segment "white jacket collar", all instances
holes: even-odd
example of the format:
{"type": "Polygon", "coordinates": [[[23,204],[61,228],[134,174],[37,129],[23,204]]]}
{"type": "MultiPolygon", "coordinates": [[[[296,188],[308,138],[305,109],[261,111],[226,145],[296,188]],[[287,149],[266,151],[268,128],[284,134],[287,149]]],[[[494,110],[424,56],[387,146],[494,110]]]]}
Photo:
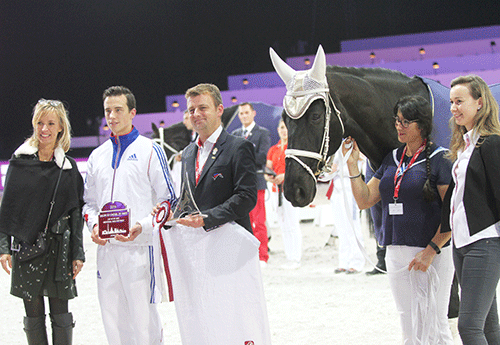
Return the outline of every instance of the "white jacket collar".
{"type": "MultiPolygon", "coordinates": [[[[27,142],[25,142],[19,147],[18,147],[14,153],[15,156],[24,155],[32,155],[37,153],[39,148],[31,145],[27,142]]],[[[54,154],[54,159],[59,168],[61,165],[65,156],[64,150],[59,146],[55,149],[54,154]]],[[[63,169],[67,170],[72,168],[71,164],[69,160],[65,160],[63,169]]]]}

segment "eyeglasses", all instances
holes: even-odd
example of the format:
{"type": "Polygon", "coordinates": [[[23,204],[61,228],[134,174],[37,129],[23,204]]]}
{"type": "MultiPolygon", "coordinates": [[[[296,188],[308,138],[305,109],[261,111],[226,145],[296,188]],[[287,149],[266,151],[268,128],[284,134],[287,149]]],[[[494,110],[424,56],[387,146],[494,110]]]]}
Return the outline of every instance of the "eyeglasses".
{"type": "Polygon", "coordinates": [[[402,125],[403,128],[408,128],[411,123],[419,121],[417,120],[408,120],[403,118],[403,120],[399,120],[401,119],[397,116],[394,116],[395,125],[399,124],[398,123],[402,125]]]}
{"type": "Polygon", "coordinates": [[[57,107],[57,106],[61,105],[61,102],[57,100],[47,100],[42,98],[40,99],[39,99],[37,103],[41,105],[49,105],[53,107],[57,107]]]}

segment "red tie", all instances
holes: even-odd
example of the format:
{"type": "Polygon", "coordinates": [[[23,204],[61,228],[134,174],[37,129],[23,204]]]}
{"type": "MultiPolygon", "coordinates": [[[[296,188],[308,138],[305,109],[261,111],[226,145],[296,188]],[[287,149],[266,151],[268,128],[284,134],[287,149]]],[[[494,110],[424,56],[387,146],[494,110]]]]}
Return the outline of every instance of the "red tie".
{"type": "Polygon", "coordinates": [[[326,194],[327,199],[330,200],[334,187],[334,179],[332,179],[329,185],[329,187],[326,194]]]}

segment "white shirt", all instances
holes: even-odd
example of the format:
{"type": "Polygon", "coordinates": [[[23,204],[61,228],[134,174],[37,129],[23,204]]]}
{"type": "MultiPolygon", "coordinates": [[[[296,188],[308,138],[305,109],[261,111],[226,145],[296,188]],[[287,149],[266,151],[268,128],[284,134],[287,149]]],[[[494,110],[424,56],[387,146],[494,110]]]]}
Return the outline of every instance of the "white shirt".
{"type": "Polygon", "coordinates": [[[476,144],[480,134],[472,130],[463,135],[466,146],[464,150],[458,152],[457,159],[453,165],[452,170],[452,176],[455,183],[455,187],[452,193],[451,201],[450,224],[453,240],[456,247],[460,248],[484,238],[499,237],[499,223],[494,224],[479,232],[471,236],[467,221],[467,217],[463,201],[467,168],[476,144]]]}
{"type": "Polygon", "coordinates": [[[252,131],[256,124],[254,120],[248,127],[246,127],[242,126],[243,133],[245,134],[245,138],[248,137],[249,133],[252,131]]]}
{"type": "Polygon", "coordinates": [[[196,164],[197,170],[196,174],[201,174],[202,171],[207,159],[216,143],[219,137],[222,132],[222,126],[219,126],[205,142],[200,146],[200,140],[195,141],[197,146],[198,146],[197,165],[196,164]]]}

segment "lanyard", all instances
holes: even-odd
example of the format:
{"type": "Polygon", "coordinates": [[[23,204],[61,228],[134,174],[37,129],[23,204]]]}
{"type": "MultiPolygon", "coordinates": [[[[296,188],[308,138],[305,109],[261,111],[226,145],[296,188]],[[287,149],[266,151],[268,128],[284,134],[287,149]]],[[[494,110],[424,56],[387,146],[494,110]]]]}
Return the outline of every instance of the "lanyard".
{"type": "Polygon", "coordinates": [[[403,177],[406,172],[414,163],[421,152],[425,149],[427,141],[427,139],[425,139],[423,143],[415,153],[409,163],[407,167],[403,170],[401,169],[403,161],[407,149],[406,145],[404,149],[397,169],[394,178],[394,186],[395,184],[394,193],[394,200],[396,201],[398,198],[400,188],[403,177]],[[400,170],[401,171],[401,175],[399,178],[400,170]]]}
{"type": "Polygon", "coordinates": [[[203,144],[199,138],[198,140],[198,148],[196,160],[196,166],[195,170],[196,184],[198,184],[199,179],[201,175],[201,172],[203,168],[204,164],[200,167],[199,161],[200,159],[200,151],[202,150],[203,146],[203,144]]]}

